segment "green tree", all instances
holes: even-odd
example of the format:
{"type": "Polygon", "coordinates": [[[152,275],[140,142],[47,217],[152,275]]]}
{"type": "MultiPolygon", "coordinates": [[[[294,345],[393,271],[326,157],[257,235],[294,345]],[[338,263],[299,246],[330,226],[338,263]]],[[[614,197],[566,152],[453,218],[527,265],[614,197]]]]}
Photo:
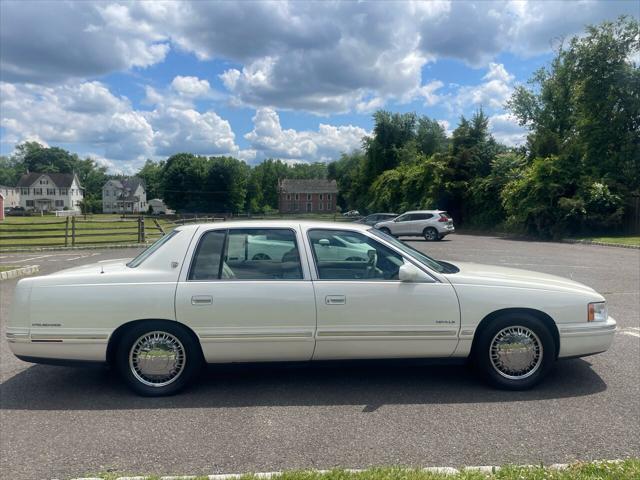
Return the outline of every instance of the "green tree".
{"type": "Polygon", "coordinates": [[[144,165],[136,174],[136,175],[144,180],[146,186],[147,198],[152,199],[161,197],[162,187],[162,177],[164,165],[164,161],[155,162],[149,159],[147,159],[144,165]]]}
{"type": "Polygon", "coordinates": [[[521,222],[529,232],[548,236],[577,231],[582,228],[594,229],[620,226],[623,199],[640,190],[640,68],[631,60],[640,50],[640,26],[637,20],[623,17],[614,23],[609,22],[587,27],[585,35],[575,37],[559,48],[549,68],[542,69],[533,76],[528,87],[517,87],[508,105],[521,124],[529,128],[527,147],[530,166],[523,178],[508,184],[503,193],[503,202],[512,222],[521,222]],[[513,207],[519,202],[525,207],[519,212],[513,207]],[[508,195],[515,195],[515,200],[508,199],[508,195]]]}

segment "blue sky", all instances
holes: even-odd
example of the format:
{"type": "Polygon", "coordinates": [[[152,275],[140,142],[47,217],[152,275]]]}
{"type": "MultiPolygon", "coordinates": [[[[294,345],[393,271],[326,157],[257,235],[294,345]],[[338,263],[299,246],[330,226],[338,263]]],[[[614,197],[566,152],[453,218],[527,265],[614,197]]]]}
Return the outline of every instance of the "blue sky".
{"type": "Polygon", "coordinates": [[[206,155],[232,155],[254,164],[272,156],[293,162],[328,161],[358,147],[372,127],[371,115],[378,107],[400,112],[413,111],[439,120],[450,132],[461,115],[469,115],[481,106],[490,117],[490,126],[497,139],[512,146],[522,143],[526,133],[503,107],[514,88],[550,60],[560,40],[582,32],[585,25],[616,19],[620,14],[639,16],[637,1],[562,1],[304,2],[111,2],[7,1],[0,2],[0,152],[9,155],[20,141],[35,140],[96,158],[113,172],[134,172],[147,158],[162,159],[181,150],[206,155]]]}

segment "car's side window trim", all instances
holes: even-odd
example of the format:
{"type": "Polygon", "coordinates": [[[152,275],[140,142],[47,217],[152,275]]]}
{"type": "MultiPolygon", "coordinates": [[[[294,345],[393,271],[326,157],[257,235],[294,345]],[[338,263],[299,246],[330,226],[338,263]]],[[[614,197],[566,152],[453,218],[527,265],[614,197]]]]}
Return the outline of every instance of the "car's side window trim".
{"type": "Polygon", "coordinates": [[[204,242],[205,237],[209,234],[215,232],[224,232],[225,236],[223,241],[222,254],[224,254],[224,249],[226,245],[228,234],[228,229],[213,229],[207,230],[202,233],[198,239],[198,243],[193,251],[191,256],[189,268],[187,272],[186,281],[191,282],[207,282],[211,281],[220,280],[221,276],[221,268],[223,264],[222,257],[218,269],[218,279],[197,280],[191,278],[196,259],[204,242]]]}
{"type": "MultiPolygon", "coordinates": [[[[263,282],[263,281],[270,282],[309,281],[310,279],[304,267],[303,263],[301,246],[302,242],[297,229],[290,227],[236,227],[238,228],[211,229],[204,231],[198,239],[198,243],[193,251],[191,256],[190,265],[185,281],[190,282],[263,282]],[[236,231],[245,231],[248,230],[287,230],[293,233],[293,242],[298,252],[300,268],[302,278],[266,279],[240,279],[236,278],[232,279],[226,278],[222,278],[222,270],[224,266],[224,254],[226,250],[231,232],[236,231]],[[211,232],[221,232],[225,231],[225,237],[222,248],[222,254],[217,279],[209,279],[203,280],[191,279],[191,272],[196,258],[205,236],[211,232]]],[[[307,251],[303,252],[307,257],[307,251]]]]}

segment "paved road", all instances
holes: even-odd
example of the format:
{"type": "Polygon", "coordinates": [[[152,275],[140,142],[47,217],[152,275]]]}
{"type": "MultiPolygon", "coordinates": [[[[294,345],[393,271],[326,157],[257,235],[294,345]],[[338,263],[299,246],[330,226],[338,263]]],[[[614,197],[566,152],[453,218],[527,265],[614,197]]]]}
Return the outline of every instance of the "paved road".
{"type": "MultiPolygon", "coordinates": [[[[439,258],[513,266],[567,276],[590,285],[606,295],[621,329],[610,352],[592,357],[561,362],[544,384],[530,392],[506,392],[489,389],[463,367],[444,366],[346,365],[315,367],[256,367],[210,368],[196,387],[176,397],[149,400],[130,395],[111,371],[101,368],[69,368],[31,365],[17,360],[8,352],[2,320],[0,408],[1,476],[14,479],[61,478],[98,471],[161,474],[266,471],[294,468],[362,467],[384,464],[415,466],[554,462],[640,456],[640,251],[592,246],[512,241],[494,238],[457,235],[438,243],[414,242],[416,246],[439,258]]],[[[42,273],[87,262],[135,255],[135,250],[86,251],[0,256],[3,263],[40,264],[42,273]]],[[[15,281],[1,283],[1,319],[5,319],[15,281]]]]}

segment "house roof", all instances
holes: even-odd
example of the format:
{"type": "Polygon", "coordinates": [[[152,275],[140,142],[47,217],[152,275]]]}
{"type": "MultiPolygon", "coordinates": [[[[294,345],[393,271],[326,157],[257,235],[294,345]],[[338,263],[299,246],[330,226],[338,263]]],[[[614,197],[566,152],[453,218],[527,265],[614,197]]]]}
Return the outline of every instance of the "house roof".
{"type": "Polygon", "coordinates": [[[337,193],[338,191],[336,180],[316,179],[282,179],[279,183],[280,191],[284,193],[337,193]]]}
{"type": "Polygon", "coordinates": [[[139,185],[142,185],[143,189],[147,189],[146,188],[144,180],[139,177],[128,177],[124,178],[112,179],[107,182],[112,184],[118,188],[129,190],[133,192],[137,189],[139,185]]]}
{"type": "Polygon", "coordinates": [[[56,187],[61,188],[70,188],[75,178],[80,188],[81,188],[79,181],[74,173],[43,173],[33,172],[22,175],[17,184],[17,187],[31,187],[41,176],[45,175],[50,178],[56,187]]]}

